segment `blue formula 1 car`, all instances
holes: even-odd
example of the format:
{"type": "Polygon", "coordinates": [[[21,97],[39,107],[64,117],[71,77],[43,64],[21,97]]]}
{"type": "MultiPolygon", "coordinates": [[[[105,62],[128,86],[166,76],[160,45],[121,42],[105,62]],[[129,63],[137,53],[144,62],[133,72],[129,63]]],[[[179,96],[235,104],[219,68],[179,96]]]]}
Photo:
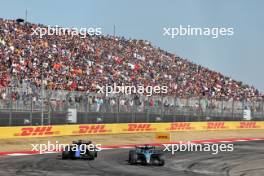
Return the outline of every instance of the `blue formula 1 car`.
{"type": "Polygon", "coordinates": [[[97,156],[97,152],[98,150],[95,146],[91,151],[91,147],[89,147],[89,145],[93,145],[91,141],[77,140],[79,141],[73,141],[71,145],[68,145],[63,149],[62,154],[62,159],[83,159],[94,160],[97,156]]]}
{"type": "Polygon", "coordinates": [[[147,146],[136,146],[134,150],[130,150],[129,153],[129,157],[128,161],[130,164],[134,164],[151,165],[162,166],[165,164],[165,160],[163,158],[163,153],[159,150],[155,149],[155,147],[154,146],[150,146],[146,145],[147,146]]]}

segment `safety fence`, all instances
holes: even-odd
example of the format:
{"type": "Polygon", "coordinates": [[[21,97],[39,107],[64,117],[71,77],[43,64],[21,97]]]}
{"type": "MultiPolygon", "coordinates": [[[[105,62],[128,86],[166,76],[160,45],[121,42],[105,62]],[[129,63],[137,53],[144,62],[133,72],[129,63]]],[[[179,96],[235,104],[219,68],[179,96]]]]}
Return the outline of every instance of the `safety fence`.
{"type": "Polygon", "coordinates": [[[6,127],[0,127],[0,139],[11,138],[20,138],[43,137],[59,136],[80,135],[103,134],[117,134],[128,133],[165,132],[196,131],[200,131],[219,130],[223,131],[228,130],[244,130],[255,129],[264,130],[264,122],[256,121],[244,122],[246,121],[236,122],[189,122],[167,123],[145,123],[111,124],[94,124],[72,125],[66,125],[44,126],[40,126],[6,127]]]}
{"type": "Polygon", "coordinates": [[[27,125],[43,125],[68,124],[69,109],[74,109],[77,113],[77,123],[125,123],[148,122],[167,122],[190,121],[214,121],[218,120],[227,121],[239,121],[244,120],[245,112],[250,112],[246,114],[252,120],[264,120],[264,101],[263,97],[255,97],[251,99],[245,99],[237,100],[222,98],[218,99],[196,98],[181,98],[173,96],[152,96],[150,97],[142,95],[119,95],[105,96],[101,94],[95,94],[83,92],[56,91],[35,89],[27,87],[23,88],[4,88],[0,89],[0,126],[27,125]]]}

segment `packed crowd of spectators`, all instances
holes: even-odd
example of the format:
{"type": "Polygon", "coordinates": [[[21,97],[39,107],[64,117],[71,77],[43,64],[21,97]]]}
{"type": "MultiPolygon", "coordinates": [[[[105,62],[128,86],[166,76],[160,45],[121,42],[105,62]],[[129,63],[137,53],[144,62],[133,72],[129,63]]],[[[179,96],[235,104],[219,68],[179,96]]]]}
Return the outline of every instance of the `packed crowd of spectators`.
{"type": "Polygon", "coordinates": [[[16,80],[16,86],[23,86],[28,85],[34,88],[40,88],[43,84],[47,90],[64,90],[75,91],[96,92],[99,86],[112,85],[112,83],[130,85],[159,86],[164,85],[168,86],[168,95],[184,98],[189,97],[220,98],[239,100],[262,96],[260,92],[255,88],[234,80],[219,73],[193,63],[174,54],[169,53],[159,48],[154,47],[148,41],[126,39],[122,37],[104,36],[92,36],[88,35],[85,39],[78,36],[62,35],[64,36],[52,35],[45,35],[41,38],[37,35],[32,35],[32,30],[43,25],[20,22],[13,20],[5,20],[0,18],[0,87],[11,87],[12,80],[16,80]]]}

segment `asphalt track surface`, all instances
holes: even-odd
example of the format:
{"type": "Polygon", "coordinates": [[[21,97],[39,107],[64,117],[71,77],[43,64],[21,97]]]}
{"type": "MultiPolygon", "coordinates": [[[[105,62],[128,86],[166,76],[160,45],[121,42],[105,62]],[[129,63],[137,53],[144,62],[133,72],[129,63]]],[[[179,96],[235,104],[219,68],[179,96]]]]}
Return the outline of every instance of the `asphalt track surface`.
{"type": "Polygon", "coordinates": [[[128,149],[118,149],[101,151],[99,154],[97,159],[93,161],[79,160],[61,160],[59,154],[32,155],[28,156],[4,156],[0,157],[0,176],[13,176],[17,175],[26,176],[88,176],[157,176],[264,176],[264,141],[253,141],[251,142],[244,142],[234,143],[234,152],[221,152],[217,155],[213,155],[208,152],[177,152],[174,156],[169,153],[165,153],[166,163],[164,167],[152,166],[130,165],[127,163],[128,153],[128,149]]]}

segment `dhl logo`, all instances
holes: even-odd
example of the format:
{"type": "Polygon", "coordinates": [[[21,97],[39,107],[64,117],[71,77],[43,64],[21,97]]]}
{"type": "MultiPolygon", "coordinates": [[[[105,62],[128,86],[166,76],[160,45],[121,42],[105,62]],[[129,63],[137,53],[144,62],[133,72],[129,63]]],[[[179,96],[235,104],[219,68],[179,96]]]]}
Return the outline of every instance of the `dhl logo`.
{"type": "Polygon", "coordinates": [[[229,127],[225,126],[225,122],[207,122],[207,126],[203,128],[208,129],[226,129],[229,127]]]}
{"type": "Polygon", "coordinates": [[[193,130],[196,128],[192,127],[191,128],[191,123],[189,122],[181,122],[177,123],[171,123],[170,127],[165,130],[174,131],[183,130],[181,131],[188,130],[193,130]]]}
{"type": "Polygon", "coordinates": [[[161,135],[157,136],[157,139],[169,139],[169,136],[165,135],[161,135]]]}
{"type": "Polygon", "coordinates": [[[128,128],[123,130],[124,131],[134,132],[137,131],[156,131],[156,128],[152,128],[152,125],[151,124],[147,124],[141,123],[143,124],[128,124],[128,128]]]}
{"type": "Polygon", "coordinates": [[[169,141],[171,136],[170,137],[170,133],[156,133],[155,135],[155,139],[158,140],[164,140],[169,141]]]}
{"type": "Polygon", "coordinates": [[[21,132],[14,135],[17,136],[48,136],[56,134],[59,134],[59,131],[55,132],[56,131],[53,131],[51,126],[45,126],[41,127],[29,127],[21,128],[21,132]]]}
{"type": "Polygon", "coordinates": [[[251,128],[255,129],[256,128],[260,128],[260,126],[258,126],[256,122],[240,122],[240,126],[239,124],[238,128],[251,128]]]}
{"type": "Polygon", "coordinates": [[[79,131],[75,131],[72,133],[77,134],[90,134],[103,133],[110,132],[113,130],[108,129],[107,130],[105,125],[98,124],[100,125],[80,125],[79,127],[79,131]]]}

